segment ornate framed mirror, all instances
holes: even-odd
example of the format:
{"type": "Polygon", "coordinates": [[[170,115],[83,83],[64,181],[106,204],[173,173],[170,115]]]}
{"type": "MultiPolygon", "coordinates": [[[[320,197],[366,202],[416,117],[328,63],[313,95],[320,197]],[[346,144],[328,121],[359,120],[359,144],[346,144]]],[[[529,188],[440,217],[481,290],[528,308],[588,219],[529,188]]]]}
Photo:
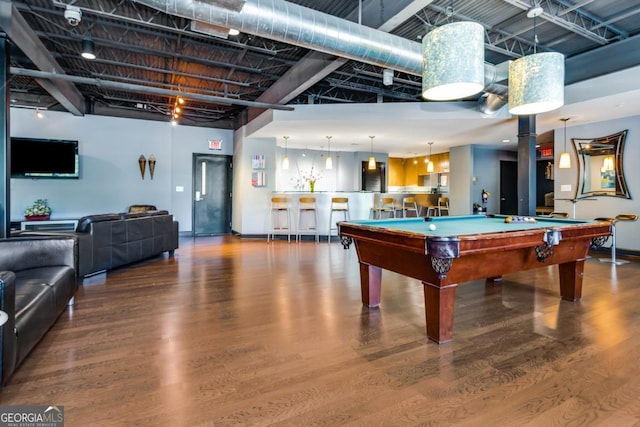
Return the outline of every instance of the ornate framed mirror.
{"type": "Polygon", "coordinates": [[[578,184],[576,188],[576,199],[597,196],[607,196],[631,199],[625,179],[623,167],[623,158],[624,146],[628,130],[625,130],[612,135],[589,139],[571,138],[578,157],[578,184]]]}

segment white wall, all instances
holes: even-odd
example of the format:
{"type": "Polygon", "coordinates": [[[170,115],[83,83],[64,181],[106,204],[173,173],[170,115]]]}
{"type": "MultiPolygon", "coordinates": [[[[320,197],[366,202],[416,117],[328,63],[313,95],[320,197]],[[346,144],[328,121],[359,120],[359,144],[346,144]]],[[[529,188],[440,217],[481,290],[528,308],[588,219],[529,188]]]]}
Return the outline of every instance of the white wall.
{"type": "MultiPolygon", "coordinates": [[[[332,151],[333,169],[329,170],[325,169],[326,152],[315,150],[287,149],[290,160],[290,170],[281,169],[284,147],[278,147],[275,138],[248,137],[247,133],[251,128],[251,124],[235,132],[235,139],[233,187],[234,196],[232,226],[233,232],[246,236],[266,235],[269,228],[268,222],[271,196],[278,191],[310,191],[306,182],[301,189],[295,187],[300,172],[309,171],[312,167],[322,177],[316,182],[315,192],[359,192],[361,185],[361,170],[362,160],[367,162],[370,152],[338,152],[332,151]],[[253,155],[265,155],[265,170],[266,181],[264,187],[255,187],[251,185],[251,173],[259,170],[252,169],[252,159],[253,155]]],[[[374,153],[378,162],[388,163],[388,154],[374,153]]]]}
{"type": "Polygon", "coordinates": [[[87,115],[81,118],[64,112],[45,111],[43,119],[36,119],[33,110],[11,108],[10,136],[78,140],[80,159],[80,180],[50,179],[11,179],[11,220],[21,220],[24,210],[39,198],[47,198],[52,209],[52,218],[78,218],[84,215],[125,211],[130,204],[155,204],[159,209],[169,210],[180,223],[180,231],[192,231],[192,153],[233,155],[233,131],[229,130],[182,126],[172,126],[167,122],[150,121],[87,115]],[[142,154],[148,158],[152,153],[157,159],[154,180],[150,179],[148,169],[143,180],[138,165],[138,157],[142,154]],[[222,151],[208,151],[208,140],[223,140],[222,151]],[[176,186],[184,186],[184,192],[176,192],[176,186]]]}
{"type": "MultiPolygon", "coordinates": [[[[640,170],[637,166],[637,160],[640,156],[640,116],[626,118],[574,126],[567,126],[567,148],[571,156],[572,167],[568,169],[557,169],[558,157],[563,150],[564,140],[564,131],[562,127],[555,130],[555,174],[554,191],[556,200],[554,210],[563,211],[572,215],[574,206],[571,201],[557,199],[574,199],[576,195],[576,189],[578,185],[578,161],[575,150],[570,149],[571,138],[588,139],[610,135],[626,129],[629,130],[623,154],[623,166],[628,188],[632,198],[628,199],[616,197],[597,197],[588,200],[578,201],[575,205],[576,218],[583,219],[593,219],[597,217],[613,217],[622,213],[629,213],[640,214],[640,170]]],[[[616,236],[618,248],[640,251],[640,222],[634,223],[619,223],[616,236]]]]}

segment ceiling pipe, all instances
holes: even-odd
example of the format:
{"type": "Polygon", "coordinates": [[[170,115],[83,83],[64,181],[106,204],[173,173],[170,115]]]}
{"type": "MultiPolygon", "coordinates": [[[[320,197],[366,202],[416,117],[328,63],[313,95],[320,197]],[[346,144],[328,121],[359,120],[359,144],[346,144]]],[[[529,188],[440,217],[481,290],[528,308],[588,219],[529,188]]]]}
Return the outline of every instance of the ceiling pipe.
{"type": "MultiPolygon", "coordinates": [[[[221,0],[211,0],[207,2],[188,0],[133,0],[136,2],[168,14],[227,28],[236,28],[242,32],[378,66],[387,69],[393,69],[413,75],[422,75],[422,44],[410,40],[281,0],[245,0],[243,9],[236,11],[224,8],[221,0]]],[[[502,99],[507,90],[505,86],[494,82],[492,77],[496,74],[491,64],[485,64],[485,92],[499,92],[502,99]]],[[[493,102],[484,109],[489,113],[493,113],[505,103],[493,102]]]]}
{"type": "Polygon", "coordinates": [[[241,100],[182,91],[145,86],[120,82],[62,74],[14,67],[10,67],[10,74],[27,76],[34,78],[69,81],[75,83],[99,86],[107,88],[126,90],[141,93],[153,94],[167,96],[181,96],[185,98],[220,104],[233,105],[290,111],[296,110],[294,107],[283,105],[241,100]]]}

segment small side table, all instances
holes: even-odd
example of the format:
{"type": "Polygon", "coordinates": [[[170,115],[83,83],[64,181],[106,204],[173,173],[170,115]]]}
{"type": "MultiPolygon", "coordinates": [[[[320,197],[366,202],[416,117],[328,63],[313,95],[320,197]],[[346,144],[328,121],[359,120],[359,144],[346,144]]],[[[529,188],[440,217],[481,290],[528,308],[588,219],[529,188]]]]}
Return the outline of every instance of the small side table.
{"type": "Polygon", "coordinates": [[[57,220],[47,220],[25,221],[21,221],[21,230],[50,231],[73,231],[77,226],[78,220],[72,219],[61,219],[57,220]]]}

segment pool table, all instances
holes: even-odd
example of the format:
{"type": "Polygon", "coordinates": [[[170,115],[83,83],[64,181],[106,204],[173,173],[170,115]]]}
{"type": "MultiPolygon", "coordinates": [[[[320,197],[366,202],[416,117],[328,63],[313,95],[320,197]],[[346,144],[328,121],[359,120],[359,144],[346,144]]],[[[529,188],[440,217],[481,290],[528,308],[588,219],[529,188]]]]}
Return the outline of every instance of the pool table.
{"type": "Polygon", "coordinates": [[[424,286],[427,337],[440,344],[452,340],[455,293],[458,283],[479,279],[498,280],[505,274],[555,264],[559,265],[560,294],[563,299],[574,301],[581,299],[584,262],[590,246],[602,245],[610,233],[610,222],[535,217],[535,222],[506,222],[506,217],[499,215],[475,215],[399,219],[346,221],[338,223],[339,233],[346,249],[353,242],[356,249],[360,265],[362,303],[369,307],[378,307],[380,303],[382,268],[420,280],[424,286]]]}

